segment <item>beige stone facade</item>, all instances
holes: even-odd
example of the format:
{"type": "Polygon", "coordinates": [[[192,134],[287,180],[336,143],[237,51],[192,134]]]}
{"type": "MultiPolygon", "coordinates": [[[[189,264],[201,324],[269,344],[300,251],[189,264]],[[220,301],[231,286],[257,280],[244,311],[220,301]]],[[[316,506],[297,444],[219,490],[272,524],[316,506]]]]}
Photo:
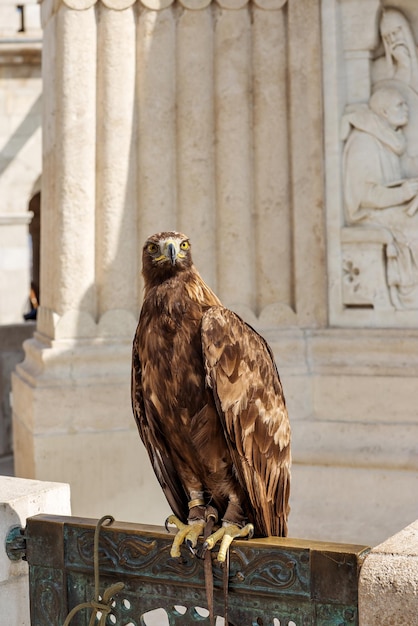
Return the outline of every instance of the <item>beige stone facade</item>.
{"type": "MultiPolygon", "coordinates": [[[[196,265],[224,302],[261,330],[273,347],[286,393],[293,430],[293,486],[291,535],[376,544],[417,517],[411,494],[416,490],[418,462],[418,420],[416,402],[418,366],[418,308],[398,308],[393,299],[401,287],[388,276],[386,247],[399,239],[383,228],[377,233],[344,222],[344,139],[339,129],[351,104],[367,105],[372,86],[371,59],[383,45],[377,26],[383,8],[377,0],[364,0],[361,5],[343,0],[224,0],[142,1],[45,0],[41,3],[44,34],[41,306],[34,339],[26,344],[26,359],[14,375],[14,425],[17,475],[71,483],[74,513],[98,517],[105,513],[129,520],[160,523],[168,510],[135,430],[130,407],[130,346],[141,302],[140,255],[144,238],[155,231],[175,228],[190,235],[196,265]],[[360,51],[351,42],[362,40],[360,51]],[[356,10],[365,15],[360,24],[356,10]]],[[[396,2],[418,30],[418,10],[412,2],[396,2]]]]}
{"type": "Polygon", "coordinates": [[[41,135],[41,51],[42,33],[40,19],[40,10],[35,0],[27,0],[14,4],[7,0],[0,0],[0,7],[0,283],[1,287],[0,308],[0,324],[9,324],[23,321],[23,314],[28,312],[31,274],[31,257],[28,230],[31,214],[29,210],[30,200],[39,189],[42,166],[41,135]]]}

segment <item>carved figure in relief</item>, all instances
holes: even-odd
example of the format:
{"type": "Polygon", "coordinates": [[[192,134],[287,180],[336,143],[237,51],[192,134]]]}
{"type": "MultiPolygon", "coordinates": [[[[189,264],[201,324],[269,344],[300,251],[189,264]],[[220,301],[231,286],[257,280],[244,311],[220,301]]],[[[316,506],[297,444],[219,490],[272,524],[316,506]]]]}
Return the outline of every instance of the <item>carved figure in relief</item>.
{"type": "Polygon", "coordinates": [[[390,8],[383,11],[380,23],[380,31],[385,51],[385,67],[382,78],[393,78],[409,85],[414,91],[418,93],[418,57],[414,39],[411,27],[407,19],[399,10],[390,8]]]}
{"type": "Polygon", "coordinates": [[[380,30],[385,52],[385,56],[379,58],[373,63],[372,72],[372,78],[373,90],[384,86],[396,88],[403,96],[408,105],[409,111],[409,121],[405,129],[406,149],[402,158],[402,167],[406,176],[418,176],[418,55],[411,26],[405,16],[398,9],[388,8],[383,11],[380,23],[380,30]]]}
{"type": "Polygon", "coordinates": [[[371,97],[368,104],[354,105],[348,109],[344,118],[346,133],[348,137],[344,151],[344,184],[346,219],[347,223],[362,226],[383,227],[391,233],[392,243],[386,246],[387,279],[393,305],[398,309],[418,309],[418,178],[406,178],[401,157],[405,155],[407,143],[403,130],[408,123],[408,105],[400,92],[391,87],[385,86],[377,90],[371,97]]]}

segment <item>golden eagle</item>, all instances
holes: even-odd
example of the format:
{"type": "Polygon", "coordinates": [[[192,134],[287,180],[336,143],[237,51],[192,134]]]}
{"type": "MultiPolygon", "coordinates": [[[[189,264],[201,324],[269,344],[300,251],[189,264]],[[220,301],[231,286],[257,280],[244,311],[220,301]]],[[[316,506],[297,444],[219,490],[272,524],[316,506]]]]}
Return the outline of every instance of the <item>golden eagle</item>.
{"type": "Polygon", "coordinates": [[[148,238],[143,249],[144,300],[133,344],[132,385],[132,405],[140,436],[147,450],[156,475],[174,514],[167,519],[179,528],[170,554],[180,556],[180,544],[184,542],[193,550],[209,519],[220,516],[223,524],[203,545],[210,549],[221,538],[218,560],[223,561],[232,538],[254,534],[258,536],[285,536],[287,532],[288,503],[290,482],[290,428],[281,384],[271,349],[263,338],[237,315],[223,306],[218,298],[202,279],[192,262],[191,245],[187,236],[176,232],[161,232],[148,238]]]}

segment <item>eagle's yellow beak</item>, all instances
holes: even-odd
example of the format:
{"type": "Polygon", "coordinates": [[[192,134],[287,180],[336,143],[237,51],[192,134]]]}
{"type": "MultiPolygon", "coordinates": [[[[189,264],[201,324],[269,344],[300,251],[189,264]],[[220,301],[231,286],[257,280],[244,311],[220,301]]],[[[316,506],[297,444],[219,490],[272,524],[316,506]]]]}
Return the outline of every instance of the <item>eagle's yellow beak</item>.
{"type": "Polygon", "coordinates": [[[165,249],[166,255],[170,261],[171,265],[175,265],[176,260],[178,251],[174,243],[175,242],[169,241],[171,242],[168,242],[165,249]]]}
{"type": "Polygon", "coordinates": [[[168,239],[162,242],[161,249],[162,254],[158,257],[153,260],[159,262],[165,262],[169,261],[172,266],[174,266],[178,260],[184,259],[186,255],[182,250],[183,243],[181,246],[179,241],[174,239],[168,239]]]}
{"type": "Polygon", "coordinates": [[[167,239],[164,243],[163,251],[164,251],[166,257],[170,262],[172,266],[174,266],[176,261],[179,250],[179,247],[178,242],[173,239],[167,239]]]}

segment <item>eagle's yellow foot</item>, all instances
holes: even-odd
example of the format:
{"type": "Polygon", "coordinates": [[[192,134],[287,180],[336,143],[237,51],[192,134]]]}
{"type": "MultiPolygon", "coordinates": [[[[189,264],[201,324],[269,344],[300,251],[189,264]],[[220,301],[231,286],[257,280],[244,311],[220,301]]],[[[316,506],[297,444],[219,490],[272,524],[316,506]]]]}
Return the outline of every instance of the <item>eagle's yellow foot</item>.
{"type": "Polygon", "coordinates": [[[165,524],[167,531],[169,524],[174,525],[179,529],[174,538],[170,553],[172,557],[177,558],[181,556],[180,547],[184,542],[194,555],[194,549],[197,544],[198,537],[203,534],[205,523],[203,520],[194,521],[188,524],[185,524],[174,515],[170,515],[166,520],[165,524]]]}
{"type": "Polygon", "coordinates": [[[251,538],[255,529],[252,524],[248,524],[242,527],[232,524],[225,524],[214,533],[207,538],[203,546],[205,550],[207,549],[211,550],[218,541],[221,541],[217,558],[218,562],[222,563],[225,561],[228,549],[233,540],[240,537],[246,537],[251,538]]]}

